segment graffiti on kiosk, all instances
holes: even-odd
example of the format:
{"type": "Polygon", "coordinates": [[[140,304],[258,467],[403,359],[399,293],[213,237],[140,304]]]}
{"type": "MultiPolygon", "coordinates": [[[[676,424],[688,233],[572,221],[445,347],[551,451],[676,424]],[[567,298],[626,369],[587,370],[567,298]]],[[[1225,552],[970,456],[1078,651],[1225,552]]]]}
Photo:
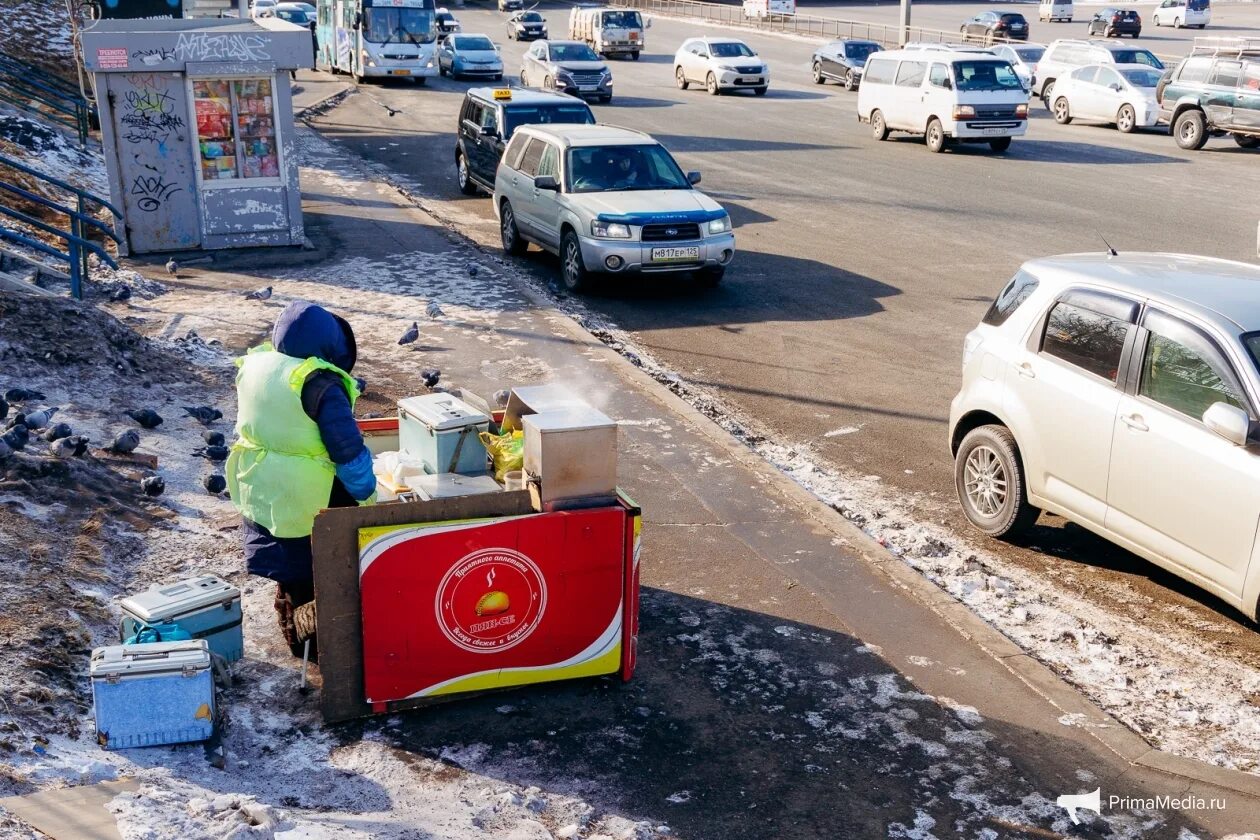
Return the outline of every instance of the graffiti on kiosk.
{"type": "Polygon", "coordinates": [[[201,61],[216,60],[239,61],[254,61],[267,60],[271,58],[266,39],[255,35],[209,35],[198,33],[179,34],[174,51],[177,58],[181,61],[201,61]]]}
{"type": "Polygon", "coordinates": [[[185,122],[176,112],[176,103],[169,93],[148,87],[147,89],[126,91],[125,106],[119,121],[126,127],[124,136],[127,141],[133,143],[150,142],[163,143],[172,132],[183,128],[185,122]]]}
{"type": "Polygon", "coordinates": [[[170,61],[175,58],[175,50],[164,47],[162,48],[137,50],[131,53],[131,57],[137,59],[147,66],[152,66],[170,61]]]}
{"type": "Polygon", "coordinates": [[[154,212],[161,208],[164,201],[182,188],[166,182],[160,175],[154,176],[137,175],[132,183],[130,194],[138,197],[136,204],[139,209],[146,212],[154,212]]]}

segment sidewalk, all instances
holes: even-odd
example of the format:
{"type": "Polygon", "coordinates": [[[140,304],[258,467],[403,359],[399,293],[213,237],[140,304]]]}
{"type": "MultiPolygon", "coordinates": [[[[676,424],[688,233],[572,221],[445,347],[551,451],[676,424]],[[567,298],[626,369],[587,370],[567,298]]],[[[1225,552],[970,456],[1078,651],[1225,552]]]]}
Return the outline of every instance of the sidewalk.
{"type": "MultiPolygon", "coordinates": [[[[644,509],[643,612],[638,675],[628,686],[586,682],[538,687],[336,730],[342,742],[370,736],[401,755],[438,756],[473,774],[548,793],[581,797],[595,809],[689,838],[769,838],[986,836],[1219,837],[1260,825],[1260,798],[1152,769],[1166,759],[1141,743],[875,544],[566,317],[542,305],[497,254],[477,251],[383,183],[366,180],[345,154],[304,128],[301,139],[307,234],[318,250],[293,267],[257,270],[243,254],[188,267],[143,314],[150,328],[194,330],[236,352],[260,340],[284,304],[299,297],[323,303],[349,318],[359,337],[360,374],[369,384],[358,411],[390,412],[397,398],[416,392],[420,367],[441,367],[443,383],[487,394],[505,386],[557,381],[568,384],[620,423],[621,484],[644,509]],[[1074,828],[1054,797],[1102,788],[1104,813],[1074,828]],[[1107,798],[1187,797],[1223,801],[1214,809],[1108,808],[1107,798]],[[396,338],[415,319],[422,324],[418,351],[397,346],[396,338]],[[265,285],[275,287],[268,304],[243,303],[239,293],[265,285]],[[441,322],[423,317],[429,299],[446,310],[441,322]]],[[[337,91],[339,84],[313,85],[303,78],[302,106],[337,91]]],[[[385,826],[392,805],[378,803],[372,818],[385,826]]],[[[1242,774],[1216,776],[1232,785],[1242,774]]]]}

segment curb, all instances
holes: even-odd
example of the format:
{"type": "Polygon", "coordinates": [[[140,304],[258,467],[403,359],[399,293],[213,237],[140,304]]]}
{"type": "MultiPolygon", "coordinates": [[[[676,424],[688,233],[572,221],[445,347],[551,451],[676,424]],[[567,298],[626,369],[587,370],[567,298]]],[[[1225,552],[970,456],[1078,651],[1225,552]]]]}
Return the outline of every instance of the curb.
{"type": "MultiPolygon", "coordinates": [[[[886,549],[866,533],[762,458],[699,410],[595,336],[571,315],[556,308],[548,296],[511,264],[462,234],[457,227],[420,197],[388,177],[371,171],[370,163],[357,154],[363,175],[389,187],[410,205],[423,212],[465,246],[498,262],[529,302],[556,320],[575,342],[600,353],[615,364],[620,376],[666,409],[680,416],[738,463],[769,483],[824,530],[849,542],[854,554],[881,572],[884,576],[939,616],[957,632],[989,655],[1055,708],[1067,714],[1084,714],[1089,734],[1128,765],[1154,770],[1192,782],[1208,784],[1260,800],[1260,776],[1159,751],[965,606],[886,549]]],[[[351,93],[352,87],[300,111],[298,117],[351,93]]],[[[307,130],[320,133],[308,123],[307,130]]]]}

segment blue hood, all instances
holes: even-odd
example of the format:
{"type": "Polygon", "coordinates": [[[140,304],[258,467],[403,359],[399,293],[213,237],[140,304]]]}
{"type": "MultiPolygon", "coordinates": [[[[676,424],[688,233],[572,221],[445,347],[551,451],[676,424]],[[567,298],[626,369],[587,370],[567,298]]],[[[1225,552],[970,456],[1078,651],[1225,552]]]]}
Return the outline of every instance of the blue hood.
{"type": "Polygon", "coordinates": [[[352,329],[346,321],[318,305],[304,301],[295,301],[288,304],[278,319],[273,330],[272,343],[275,349],[283,354],[302,359],[316,357],[332,363],[347,373],[351,371],[357,359],[357,347],[352,329]]]}

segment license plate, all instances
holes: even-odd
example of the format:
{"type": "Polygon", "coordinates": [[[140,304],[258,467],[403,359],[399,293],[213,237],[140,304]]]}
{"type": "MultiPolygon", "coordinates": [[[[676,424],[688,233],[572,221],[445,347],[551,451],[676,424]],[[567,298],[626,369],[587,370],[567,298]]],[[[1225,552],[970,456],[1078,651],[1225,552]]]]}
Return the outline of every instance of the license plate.
{"type": "Polygon", "coordinates": [[[393,75],[402,76],[410,75],[410,69],[389,69],[389,75],[393,75]]]}
{"type": "Polygon", "coordinates": [[[651,249],[651,261],[658,262],[699,261],[699,246],[687,246],[685,247],[659,247],[651,249]]]}
{"type": "Polygon", "coordinates": [[[986,128],[982,130],[984,135],[989,136],[994,136],[1001,135],[1005,133],[1005,129],[999,128],[986,128]]]}

